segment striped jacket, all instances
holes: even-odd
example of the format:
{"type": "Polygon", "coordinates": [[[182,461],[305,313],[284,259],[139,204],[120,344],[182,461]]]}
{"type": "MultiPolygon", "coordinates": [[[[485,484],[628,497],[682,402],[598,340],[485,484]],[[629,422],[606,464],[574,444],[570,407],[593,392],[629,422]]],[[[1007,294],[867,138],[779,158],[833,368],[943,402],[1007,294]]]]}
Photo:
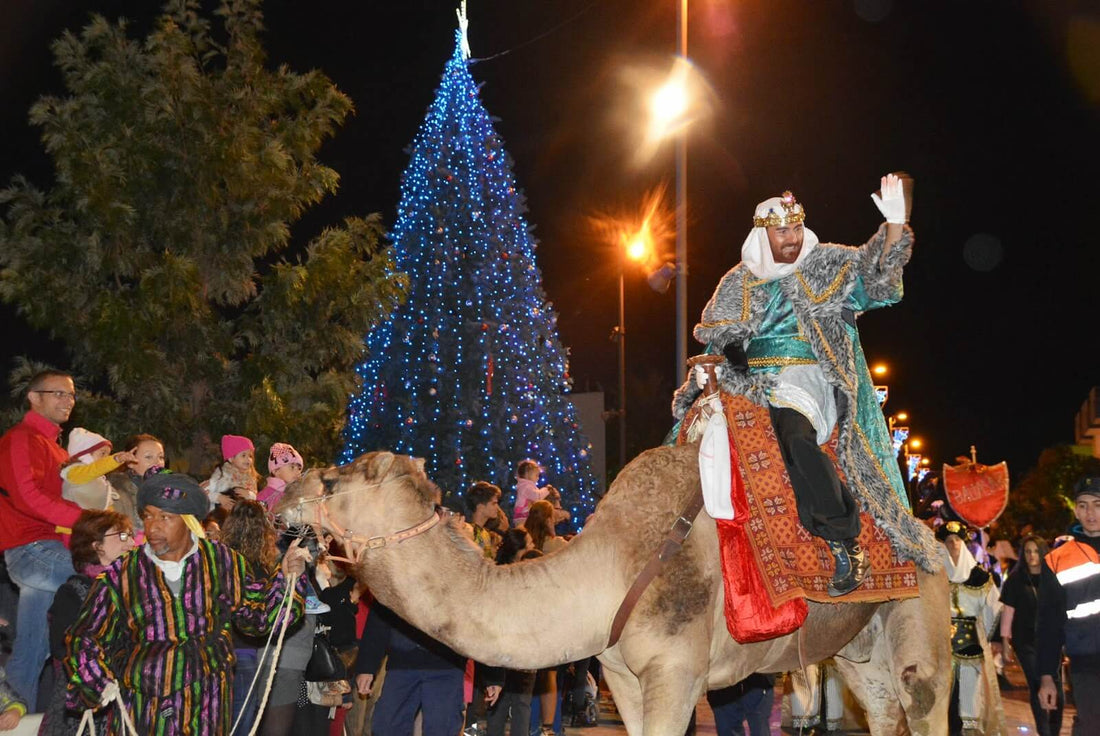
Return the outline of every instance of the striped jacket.
{"type": "MultiPolygon", "coordinates": [[[[229,699],[224,691],[226,680],[231,681],[235,662],[231,633],[231,625],[248,635],[265,636],[274,623],[286,584],[280,571],[271,578],[254,578],[244,557],[224,546],[207,540],[198,540],[198,550],[186,559],[178,595],[173,595],[160,570],[141,548],[122,557],[97,578],[70,633],[65,666],[70,684],[70,708],[81,709],[98,705],[101,693],[109,681],[116,681],[135,718],[140,733],[160,732],[143,715],[143,711],[153,712],[175,698],[195,714],[176,711],[172,719],[181,722],[228,718],[229,699]],[[193,689],[203,702],[194,702],[191,696],[179,699],[176,694],[193,689]]],[[[299,589],[292,602],[293,621],[302,615],[302,598],[299,589]]],[[[184,728],[177,733],[198,732],[184,728]]]]}
{"type": "Polygon", "coordinates": [[[1039,673],[1053,676],[1059,671],[1063,644],[1076,671],[1085,670],[1100,672],[1100,537],[1089,537],[1082,532],[1079,525],[1073,528],[1074,539],[1053,550],[1046,556],[1041,574],[1038,601],[1037,642],[1039,673]]]}

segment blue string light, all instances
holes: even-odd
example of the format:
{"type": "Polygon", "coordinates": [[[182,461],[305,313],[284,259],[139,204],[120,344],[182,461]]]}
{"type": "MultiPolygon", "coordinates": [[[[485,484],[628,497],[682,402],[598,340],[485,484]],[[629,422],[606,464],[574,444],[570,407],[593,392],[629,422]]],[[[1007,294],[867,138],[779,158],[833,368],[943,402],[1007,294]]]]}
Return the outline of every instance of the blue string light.
{"type": "Polygon", "coordinates": [[[482,103],[462,53],[459,32],[454,53],[445,66],[441,84],[412,145],[409,164],[403,174],[396,222],[391,234],[397,269],[409,275],[408,302],[366,337],[367,359],[356,369],[362,381],[362,392],[350,398],[342,462],[349,462],[363,452],[385,449],[425,458],[427,472],[444,491],[461,495],[473,481],[487,480],[501,486],[507,499],[514,488],[516,463],[532,457],[546,469],[542,482],[556,485],[577,526],[594,507],[600,487],[590,468],[591,445],[583,435],[568,393],[571,387],[566,351],[558,340],[556,316],[542,289],[524,197],[513,175],[511,160],[482,103]]]}

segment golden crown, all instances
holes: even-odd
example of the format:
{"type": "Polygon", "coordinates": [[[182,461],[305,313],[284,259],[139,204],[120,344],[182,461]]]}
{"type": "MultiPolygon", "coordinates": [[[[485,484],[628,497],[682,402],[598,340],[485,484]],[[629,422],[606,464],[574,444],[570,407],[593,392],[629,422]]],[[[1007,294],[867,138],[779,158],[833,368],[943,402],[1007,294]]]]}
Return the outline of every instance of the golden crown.
{"type": "Polygon", "coordinates": [[[780,203],[781,211],[777,211],[775,207],[770,208],[764,217],[754,216],[753,221],[754,227],[775,227],[791,225],[804,222],[806,213],[802,205],[798,202],[790,190],[783,192],[780,203]]]}

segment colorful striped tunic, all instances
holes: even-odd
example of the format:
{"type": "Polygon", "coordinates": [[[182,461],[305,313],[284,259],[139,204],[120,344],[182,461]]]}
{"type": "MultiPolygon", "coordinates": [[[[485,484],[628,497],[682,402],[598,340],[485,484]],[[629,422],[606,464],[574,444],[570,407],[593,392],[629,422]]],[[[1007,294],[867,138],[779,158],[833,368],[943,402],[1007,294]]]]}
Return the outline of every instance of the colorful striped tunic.
{"type": "MultiPolygon", "coordinates": [[[[69,682],[69,707],[79,710],[98,706],[102,691],[110,681],[117,681],[138,733],[160,736],[211,736],[230,733],[231,688],[235,659],[230,630],[235,625],[243,634],[265,636],[272,628],[285,586],[281,571],[270,578],[254,578],[247,562],[239,554],[217,543],[199,539],[197,551],[185,559],[178,595],[174,595],[159,568],[140,548],[122,557],[97,578],[70,633],[65,667],[69,682]]],[[[304,582],[299,578],[293,600],[292,622],[301,618],[304,582]]],[[[111,709],[109,733],[123,733],[116,706],[111,709]]]]}

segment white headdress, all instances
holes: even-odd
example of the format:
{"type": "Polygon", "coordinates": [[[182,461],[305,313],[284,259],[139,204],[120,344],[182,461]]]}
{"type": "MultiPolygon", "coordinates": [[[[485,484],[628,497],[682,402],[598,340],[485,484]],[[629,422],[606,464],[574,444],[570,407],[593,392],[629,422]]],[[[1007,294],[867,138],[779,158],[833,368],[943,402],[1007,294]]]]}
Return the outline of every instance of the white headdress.
{"type": "Polygon", "coordinates": [[[743,243],[741,254],[743,263],[758,279],[773,280],[785,277],[797,270],[802,262],[819,242],[818,238],[814,232],[804,226],[802,248],[795,262],[788,264],[774,262],[766,230],[770,226],[781,226],[802,223],[805,218],[805,210],[790,191],[785,191],[781,197],[772,197],[758,204],[754,213],[754,227],[743,243]]]}

